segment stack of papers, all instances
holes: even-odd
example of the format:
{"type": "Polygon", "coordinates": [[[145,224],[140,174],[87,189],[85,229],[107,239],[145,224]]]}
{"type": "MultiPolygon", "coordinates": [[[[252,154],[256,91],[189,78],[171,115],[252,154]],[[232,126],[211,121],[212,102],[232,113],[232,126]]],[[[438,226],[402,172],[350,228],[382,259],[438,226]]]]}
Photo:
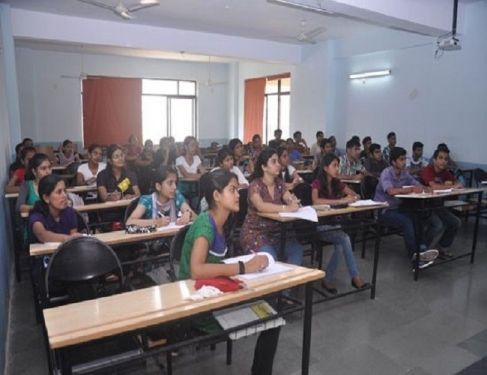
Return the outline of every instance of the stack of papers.
{"type": "Polygon", "coordinates": [[[304,206],[306,207],[300,207],[298,211],[292,212],[283,212],[279,213],[279,216],[283,217],[296,218],[310,221],[314,222],[318,222],[318,219],[316,211],[313,207],[309,206],[304,206]]]}
{"type": "Polygon", "coordinates": [[[451,187],[450,189],[443,189],[433,190],[433,194],[438,194],[451,193],[452,191],[451,187]]]}

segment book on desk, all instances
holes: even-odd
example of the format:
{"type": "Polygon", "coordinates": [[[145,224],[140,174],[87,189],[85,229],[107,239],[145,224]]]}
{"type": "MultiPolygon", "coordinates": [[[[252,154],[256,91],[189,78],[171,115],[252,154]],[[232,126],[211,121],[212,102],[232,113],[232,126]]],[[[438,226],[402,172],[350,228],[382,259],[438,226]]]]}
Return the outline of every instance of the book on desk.
{"type": "Polygon", "coordinates": [[[258,320],[266,319],[277,314],[275,310],[264,300],[260,300],[251,303],[231,308],[213,312],[215,318],[224,330],[233,328],[245,324],[257,321],[255,325],[230,333],[229,338],[233,340],[237,340],[243,337],[246,337],[265,330],[278,327],[286,324],[286,321],[281,317],[264,321],[259,323],[258,320]]]}

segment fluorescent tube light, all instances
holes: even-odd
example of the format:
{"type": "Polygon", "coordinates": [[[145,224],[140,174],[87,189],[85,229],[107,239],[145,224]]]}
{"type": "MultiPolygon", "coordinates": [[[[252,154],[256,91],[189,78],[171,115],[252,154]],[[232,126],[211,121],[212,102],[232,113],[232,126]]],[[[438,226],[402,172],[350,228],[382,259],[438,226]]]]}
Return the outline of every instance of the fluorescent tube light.
{"type": "Polygon", "coordinates": [[[363,79],[376,77],[380,77],[387,76],[391,74],[391,69],[386,69],[388,70],[373,71],[360,73],[350,74],[349,77],[351,79],[363,79]]]}

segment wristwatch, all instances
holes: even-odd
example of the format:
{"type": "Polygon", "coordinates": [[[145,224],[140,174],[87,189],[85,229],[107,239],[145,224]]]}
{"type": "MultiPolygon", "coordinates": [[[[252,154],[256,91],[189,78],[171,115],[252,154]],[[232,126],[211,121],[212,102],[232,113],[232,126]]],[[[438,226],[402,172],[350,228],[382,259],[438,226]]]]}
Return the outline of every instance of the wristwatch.
{"type": "Polygon", "coordinates": [[[244,262],[240,261],[238,261],[239,269],[239,274],[245,274],[245,267],[244,262]]]}

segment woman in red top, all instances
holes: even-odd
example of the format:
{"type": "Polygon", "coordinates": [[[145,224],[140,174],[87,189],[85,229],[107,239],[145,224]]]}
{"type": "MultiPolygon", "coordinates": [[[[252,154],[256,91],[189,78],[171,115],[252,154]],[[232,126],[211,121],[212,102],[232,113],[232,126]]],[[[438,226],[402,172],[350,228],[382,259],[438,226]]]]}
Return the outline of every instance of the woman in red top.
{"type": "Polygon", "coordinates": [[[19,192],[20,186],[24,181],[26,168],[30,160],[35,155],[36,151],[34,147],[24,147],[21,152],[21,162],[22,166],[14,171],[12,175],[7,184],[5,191],[7,193],[15,193],[19,192]]]}
{"type": "MultiPolygon", "coordinates": [[[[320,204],[335,205],[348,204],[354,202],[359,198],[353,190],[337,179],[339,168],[339,158],[334,154],[326,154],[322,159],[317,177],[312,184],[312,199],[313,205],[322,205],[320,204]]],[[[355,261],[349,236],[341,229],[339,225],[335,226],[324,225],[318,227],[320,234],[320,240],[333,243],[334,250],[326,269],[326,276],[322,283],[323,288],[333,295],[338,293],[337,289],[331,284],[334,277],[338,264],[340,255],[343,254],[351,279],[352,286],[359,289],[369,286],[359,275],[359,272],[355,261]]]]}

